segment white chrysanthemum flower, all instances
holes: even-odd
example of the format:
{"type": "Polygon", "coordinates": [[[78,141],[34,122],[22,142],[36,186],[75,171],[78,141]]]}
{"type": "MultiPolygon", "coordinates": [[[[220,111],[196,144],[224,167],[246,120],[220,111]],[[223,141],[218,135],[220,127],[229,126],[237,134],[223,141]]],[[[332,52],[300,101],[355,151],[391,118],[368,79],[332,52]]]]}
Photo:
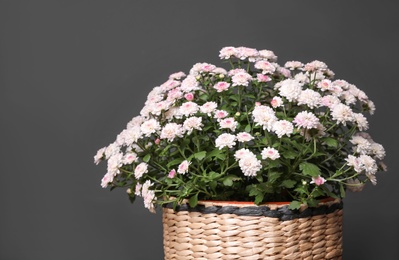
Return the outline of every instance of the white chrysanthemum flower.
{"type": "Polygon", "coordinates": [[[153,96],[157,96],[161,97],[161,100],[164,93],[162,89],[160,89],[162,88],[158,86],[156,87],[155,87],[149,92],[147,96],[147,100],[149,100],[153,99],[153,96]]]}
{"type": "Polygon", "coordinates": [[[319,70],[319,71],[323,71],[327,69],[328,68],[326,64],[325,63],[321,61],[316,60],[311,62],[310,62],[304,65],[304,70],[307,71],[311,72],[319,70]]]}
{"type": "Polygon", "coordinates": [[[274,65],[269,62],[265,60],[258,60],[254,65],[255,68],[261,70],[262,70],[262,74],[272,74],[274,73],[276,69],[274,65]]]}
{"type": "Polygon", "coordinates": [[[362,165],[362,168],[365,170],[366,174],[373,174],[373,175],[378,171],[378,167],[376,162],[372,157],[368,155],[363,154],[359,156],[359,160],[362,165]]]}
{"type": "Polygon", "coordinates": [[[176,138],[178,137],[182,137],[184,133],[183,130],[182,125],[175,123],[168,123],[161,129],[160,139],[166,139],[171,142],[172,141],[176,138]]]}
{"type": "Polygon", "coordinates": [[[293,121],[298,128],[302,128],[309,129],[317,128],[320,122],[319,123],[319,119],[311,112],[303,111],[296,115],[293,121]]]}
{"type": "Polygon", "coordinates": [[[141,190],[141,194],[143,195],[149,192],[150,189],[149,189],[152,185],[153,187],[153,183],[149,180],[146,180],[144,184],[142,185],[141,190]]]}
{"type": "Polygon", "coordinates": [[[363,154],[367,154],[369,153],[371,148],[371,144],[369,140],[358,135],[354,135],[350,140],[350,141],[354,146],[353,148],[356,153],[363,154]]]}
{"type": "Polygon", "coordinates": [[[236,48],[234,47],[228,46],[230,47],[225,47],[220,50],[219,58],[220,57],[222,59],[230,59],[232,56],[235,57],[237,52],[236,48]]]}
{"type": "Polygon", "coordinates": [[[248,58],[251,62],[255,61],[258,57],[259,56],[259,52],[255,49],[254,48],[242,47],[237,47],[236,50],[236,57],[242,60],[244,60],[248,58]]]}
{"type": "Polygon", "coordinates": [[[384,147],[381,144],[373,142],[372,144],[371,142],[370,150],[371,154],[372,154],[377,158],[381,160],[383,160],[386,154],[384,147]]]}
{"type": "Polygon", "coordinates": [[[371,115],[373,115],[376,109],[374,102],[370,100],[368,100],[367,103],[368,110],[371,115]]]}
{"type": "Polygon", "coordinates": [[[160,85],[160,89],[161,87],[162,92],[166,92],[179,86],[181,83],[182,82],[171,79],[168,79],[167,81],[160,85]]]}
{"type": "Polygon", "coordinates": [[[331,94],[338,97],[341,96],[344,92],[343,90],[339,85],[331,84],[331,86],[329,90],[330,93],[333,93],[331,94]]]}
{"type": "Polygon", "coordinates": [[[360,179],[350,179],[346,181],[347,186],[346,186],[350,191],[354,192],[358,192],[362,191],[364,187],[364,183],[362,183],[358,180],[360,179]]]}
{"type": "Polygon", "coordinates": [[[199,107],[197,103],[190,101],[183,103],[180,107],[179,113],[183,115],[188,116],[192,115],[198,112],[199,111],[199,107]]]}
{"type": "Polygon", "coordinates": [[[140,125],[146,120],[141,116],[136,116],[132,118],[127,124],[126,128],[128,129],[134,127],[140,127],[140,125]]]}
{"type": "Polygon", "coordinates": [[[319,88],[322,92],[327,91],[331,89],[332,85],[332,84],[331,80],[327,79],[325,79],[321,80],[321,81],[317,83],[317,88],[319,88]]]}
{"type": "Polygon", "coordinates": [[[342,89],[344,90],[348,90],[350,85],[347,81],[338,79],[339,80],[335,80],[331,83],[334,85],[338,86],[342,89]]]}
{"type": "Polygon", "coordinates": [[[138,161],[138,157],[136,153],[134,152],[129,152],[125,154],[123,158],[123,164],[133,164],[131,163],[136,162],[138,161]]]}
{"type": "Polygon", "coordinates": [[[244,148],[240,148],[242,149],[237,150],[234,155],[234,156],[237,161],[248,155],[252,154],[252,152],[248,149],[244,148]]]}
{"type": "Polygon", "coordinates": [[[275,108],[283,106],[283,101],[281,97],[276,96],[274,97],[273,98],[270,103],[273,108],[275,108]]]}
{"type": "Polygon", "coordinates": [[[272,80],[272,78],[267,75],[263,75],[265,74],[258,73],[256,78],[258,82],[268,82],[272,80]]]}
{"type": "Polygon", "coordinates": [[[116,142],[109,144],[105,149],[104,154],[106,159],[108,159],[113,155],[119,153],[121,148],[119,144],[116,142]]]}
{"type": "Polygon", "coordinates": [[[217,92],[222,92],[228,90],[229,86],[230,88],[230,83],[222,81],[217,83],[213,86],[214,90],[215,88],[217,92]]]}
{"type": "Polygon", "coordinates": [[[255,155],[251,152],[249,152],[246,156],[242,157],[239,161],[239,166],[244,175],[247,176],[251,177],[256,176],[256,173],[262,169],[261,161],[257,159],[255,155]]]}
{"type": "Polygon", "coordinates": [[[190,71],[190,75],[192,75],[196,76],[200,74],[201,73],[209,73],[213,71],[216,67],[215,65],[207,63],[197,63],[195,64],[194,64],[190,71]]]}
{"type": "Polygon", "coordinates": [[[285,63],[284,67],[291,70],[300,69],[305,65],[302,62],[298,61],[289,61],[285,63]]]}
{"type": "Polygon", "coordinates": [[[296,74],[294,77],[295,80],[301,84],[302,84],[302,85],[310,82],[309,80],[309,76],[306,74],[301,72],[301,73],[296,74]]]}
{"type": "Polygon", "coordinates": [[[356,157],[352,155],[348,155],[348,156],[345,160],[347,161],[347,165],[353,167],[354,169],[357,173],[361,173],[363,171],[361,162],[358,157],[356,157]]]}
{"type": "Polygon", "coordinates": [[[302,90],[298,98],[298,105],[306,105],[310,108],[312,109],[320,106],[321,96],[318,92],[315,91],[310,89],[307,89],[303,91],[302,90]]]}
{"type": "Polygon", "coordinates": [[[272,160],[274,160],[280,158],[280,154],[279,154],[278,150],[275,150],[277,149],[270,147],[266,147],[268,148],[264,148],[261,153],[262,157],[262,159],[266,159],[268,158],[272,160]]]}
{"type": "Polygon", "coordinates": [[[99,149],[94,157],[94,162],[97,166],[99,164],[102,159],[104,155],[104,153],[106,149],[106,147],[102,147],[104,148],[99,149]]]}
{"type": "Polygon", "coordinates": [[[270,107],[262,105],[260,105],[255,107],[252,113],[253,118],[256,125],[261,126],[269,131],[271,131],[274,122],[278,120],[273,109],[270,107]]]}
{"type": "Polygon", "coordinates": [[[232,76],[232,86],[248,86],[249,82],[252,80],[252,76],[246,72],[238,72],[232,76]]]}
{"type": "Polygon", "coordinates": [[[223,79],[226,74],[227,76],[227,72],[226,69],[219,67],[215,68],[212,72],[212,74],[218,75],[218,77],[222,79],[222,77],[223,79]]]}
{"type": "Polygon", "coordinates": [[[277,120],[279,121],[275,121],[272,126],[272,131],[276,133],[279,138],[280,138],[284,135],[290,136],[293,132],[294,128],[292,123],[286,120],[277,120]]]}
{"type": "Polygon", "coordinates": [[[354,113],[353,116],[359,130],[362,131],[367,130],[369,127],[367,119],[363,114],[359,113],[354,113]]]}
{"type": "Polygon", "coordinates": [[[297,80],[291,79],[287,79],[283,81],[281,81],[281,85],[279,89],[279,94],[284,97],[289,101],[292,102],[297,100],[299,96],[302,91],[302,85],[297,80]]]}
{"type": "Polygon", "coordinates": [[[186,76],[186,74],[184,72],[180,71],[181,72],[177,72],[170,75],[169,78],[170,79],[180,80],[182,78],[186,76]]]}
{"type": "Polygon", "coordinates": [[[101,187],[104,188],[108,187],[108,184],[112,182],[114,178],[114,176],[112,174],[106,173],[103,177],[101,181],[101,187]]]}
{"type": "Polygon", "coordinates": [[[215,146],[221,150],[221,149],[225,147],[232,148],[236,143],[236,136],[231,134],[225,133],[222,134],[216,138],[215,142],[215,146]]]}
{"type": "Polygon", "coordinates": [[[173,89],[169,91],[168,90],[167,97],[167,101],[172,102],[173,102],[182,98],[183,96],[183,92],[178,88],[174,88],[176,89],[173,89]]]}
{"type": "Polygon", "coordinates": [[[273,62],[277,61],[277,57],[274,53],[273,51],[264,49],[265,50],[259,50],[258,52],[260,57],[268,60],[273,62]]]}
{"type": "Polygon", "coordinates": [[[149,189],[149,188],[154,185],[148,179],[143,185],[141,194],[144,200],[144,204],[145,208],[149,209],[149,211],[154,213],[155,211],[154,200],[156,200],[155,193],[154,191],[149,189]]]}
{"type": "Polygon", "coordinates": [[[179,107],[172,107],[166,111],[165,112],[165,119],[170,121],[171,120],[174,118],[181,119],[182,117],[182,113],[181,115],[179,107]]]}
{"type": "Polygon", "coordinates": [[[209,115],[216,110],[217,106],[217,103],[212,101],[208,102],[207,102],[201,106],[200,107],[200,112],[205,113],[209,115]]]}
{"type": "Polygon", "coordinates": [[[135,167],[134,173],[135,177],[137,180],[141,178],[143,175],[143,174],[148,172],[148,164],[144,162],[143,162],[139,164],[135,167]]]}
{"type": "Polygon", "coordinates": [[[283,75],[286,78],[290,78],[292,77],[291,72],[291,71],[283,67],[280,67],[279,65],[273,64],[276,66],[276,70],[279,74],[283,75]]]}
{"type": "Polygon", "coordinates": [[[122,166],[123,162],[123,154],[119,152],[119,153],[114,154],[108,159],[107,164],[107,171],[109,175],[115,176],[119,174],[120,172],[119,168],[122,166]]]}
{"type": "Polygon", "coordinates": [[[246,132],[241,132],[237,134],[237,140],[240,142],[248,142],[254,139],[254,137],[250,134],[246,132]]]}
{"type": "Polygon", "coordinates": [[[199,84],[196,78],[192,75],[188,75],[182,82],[180,86],[180,90],[184,92],[185,93],[193,92],[194,91],[200,89],[199,84]]]}
{"type": "Polygon", "coordinates": [[[142,133],[142,134],[148,137],[152,134],[159,130],[160,130],[161,127],[158,121],[154,119],[150,119],[142,123],[141,127],[140,125],[140,129],[142,133]]]}
{"type": "Polygon", "coordinates": [[[150,115],[151,110],[152,112],[152,106],[153,105],[149,104],[147,105],[146,105],[141,109],[140,114],[143,118],[148,118],[150,115]]]}
{"type": "Polygon", "coordinates": [[[233,117],[228,117],[230,118],[225,118],[221,120],[220,119],[219,125],[220,123],[220,128],[223,129],[229,129],[234,132],[238,124],[234,119],[233,117]]]}
{"type": "Polygon", "coordinates": [[[348,106],[344,104],[340,103],[341,104],[338,104],[332,108],[332,112],[331,114],[333,119],[337,121],[337,123],[342,123],[340,124],[346,125],[346,122],[353,122],[354,120],[354,118],[352,109],[348,106]]]}
{"type": "Polygon", "coordinates": [[[246,73],[248,72],[244,69],[240,68],[235,68],[237,69],[232,69],[228,71],[228,76],[232,77],[233,76],[240,73],[246,73]]]}
{"type": "Polygon", "coordinates": [[[191,133],[194,129],[198,130],[202,130],[202,125],[203,127],[202,121],[202,117],[190,117],[185,120],[183,124],[183,128],[186,132],[187,130],[187,134],[191,134],[191,133]]]}
{"type": "Polygon", "coordinates": [[[355,104],[357,101],[356,97],[353,95],[348,91],[343,91],[341,94],[340,98],[348,105],[355,104]]]}
{"type": "Polygon", "coordinates": [[[228,112],[224,110],[216,110],[215,113],[214,117],[219,121],[228,116],[228,112]]]}
{"type": "Polygon", "coordinates": [[[135,126],[127,129],[126,130],[124,134],[124,143],[126,146],[130,146],[134,143],[138,141],[142,136],[142,134],[139,126],[135,126]]]}
{"type": "Polygon", "coordinates": [[[163,100],[163,94],[159,94],[155,95],[155,94],[153,95],[149,95],[146,100],[145,105],[151,105],[155,103],[159,102],[163,100]]]}
{"type": "Polygon", "coordinates": [[[143,185],[139,183],[137,183],[135,187],[135,195],[138,196],[142,196],[141,190],[142,190],[143,185]]]}
{"type": "Polygon", "coordinates": [[[370,173],[367,173],[366,171],[366,175],[372,184],[375,185],[377,184],[377,180],[375,175],[370,173]]]}
{"type": "Polygon", "coordinates": [[[323,96],[320,100],[320,105],[327,107],[331,109],[332,108],[336,105],[342,102],[340,100],[338,97],[331,95],[325,95],[327,96],[323,96]]]}
{"type": "Polygon", "coordinates": [[[189,166],[192,163],[186,160],[183,161],[183,162],[179,164],[177,172],[180,174],[184,174],[188,172],[189,166]]]}

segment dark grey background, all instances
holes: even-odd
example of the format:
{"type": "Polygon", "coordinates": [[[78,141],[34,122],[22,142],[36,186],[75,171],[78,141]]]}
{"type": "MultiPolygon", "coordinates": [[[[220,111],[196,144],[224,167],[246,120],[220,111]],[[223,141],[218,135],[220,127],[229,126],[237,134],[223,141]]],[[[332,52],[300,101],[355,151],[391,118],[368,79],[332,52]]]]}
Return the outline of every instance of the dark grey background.
{"type": "Polygon", "coordinates": [[[100,187],[100,180],[106,170],[105,164],[96,167],[93,163],[93,156],[98,149],[112,142],[128,121],[139,112],[149,91],[166,80],[169,74],[182,70],[187,72],[195,62],[209,62],[221,66],[217,55],[222,47],[231,45],[273,50],[279,57],[280,65],[289,59],[307,62],[318,59],[327,63],[338,77],[355,84],[366,92],[376,105],[376,114],[369,119],[371,136],[386,147],[389,172],[378,175],[378,186],[369,186],[361,193],[351,194],[345,199],[344,238],[345,260],[399,259],[399,229],[397,140],[398,126],[398,31],[397,4],[392,1],[131,1],[124,0],[104,1],[11,1],[0,1],[0,80],[1,150],[0,179],[0,260],[135,259],[163,259],[161,214],[152,214],[143,208],[141,200],[131,206],[123,191],[108,192],[100,187]]]}

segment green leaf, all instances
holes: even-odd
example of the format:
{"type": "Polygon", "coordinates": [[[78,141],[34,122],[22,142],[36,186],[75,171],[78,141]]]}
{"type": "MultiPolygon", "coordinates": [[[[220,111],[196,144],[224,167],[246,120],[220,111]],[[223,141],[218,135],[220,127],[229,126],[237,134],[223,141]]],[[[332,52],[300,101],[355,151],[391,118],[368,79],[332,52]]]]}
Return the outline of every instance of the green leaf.
{"type": "Polygon", "coordinates": [[[343,184],[341,182],[340,185],[340,192],[341,198],[344,198],[346,194],[345,193],[345,189],[343,184]]]}
{"type": "Polygon", "coordinates": [[[226,186],[231,186],[233,185],[233,181],[237,181],[241,179],[241,178],[235,175],[228,175],[225,179],[224,177],[223,184],[226,186]]]}
{"type": "Polygon", "coordinates": [[[294,201],[296,200],[292,201],[289,205],[288,208],[292,210],[296,210],[300,208],[301,204],[299,201],[294,201]]]}
{"type": "Polygon", "coordinates": [[[326,145],[333,148],[337,148],[338,146],[338,141],[336,139],[329,137],[325,138],[323,140],[326,145]]]}
{"type": "Polygon", "coordinates": [[[217,181],[212,181],[209,183],[209,187],[213,190],[211,191],[214,191],[215,193],[217,185],[217,181]]]}
{"type": "Polygon", "coordinates": [[[255,185],[252,185],[252,186],[249,191],[249,196],[255,196],[261,193],[255,185]]]}
{"type": "Polygon", "coordinates": [[[296,182],[295,180],[284,180],[281,185],[284,187],[289,188],[293,188],[295,186],[296,182]]]}
{"type": "Polygon", "coordinates": [[[208,157],[213,157],[221,160],[225,160],[226,159],[226,155],[223,150],[220,150],[217,148],[215,149],[209,153],[207,157],[210,158],[208,157]]]}
{"type": "Polygon", "coordinates": [[[151,154],[148,154],[144,156],[143,161],[147,163],[148,163],[151,157],[151,154]]]}
{"type": "Polygon", "coordinates": [[[192,207],[192,208],[196,206],[198,203],[198,193],[196,193],[196,194],[191,197],[190,196],[189,203],[190,207],[192,207]]]}
{"type": "Polygon", "coordinates": [[[181,158],[177,158],[179,159],[175,159],[169,162],[167,165],[168,168],[171,166],[179,164],[184,160],[181,158]]]}
{"type": "Polygon", "coordinates": [[[283,173],[279,172],[276,172],[272,171],[274,172],[269,172],[268,175],[268,180],[270,183],[274,183],[281,175],[283,173]]]}
{"type": "Polygon", "coordinates": [[[199,96],[200,99],[204,101],[207,101],[208,99],[208,95],[207,94],[203,94],[199,96]]]}
{"type": "Polygon", "coordinates": [[[265,196],[261,193],[260,193],[255,196],[255,200],[254,203],[258,205],[263,201],[264,197],[265,196]]]}
{"type": "Polygon", "coordinates": [[[245,128],[244,132],[245,131],[246,132],[250,132],[251,130],[251,126],[249,123],[245,128]]]}
{"type": "Polygon", "coordinates": [[[195,158],[201,161],[201,160],[205,158],[206,154],[206,151],[200,151],[202,152],[198,152],[194,154],[194,158],[195,158]]]}
{"type": "Polygon", "coordinates": [[[308,175],[314,177],[316,177],[320,175],[321,173],[320,168],[316,165],[312,163],[306,162],[304,162],[300,164],[299,167],[303,174],[308,175]]]}
{"type": "Polygon", "coordinates": [[[232,95],[230,96],[229,97],[229,98],[238,102],[240,98],[238,96],[232,95]]]}
{"type": "Polygon", "coordinates": [[[282,156],[287,159],[295,159],[298,155],[295,151],[291,150],[287,150],[287,151],[282,152],[282,156]]]}

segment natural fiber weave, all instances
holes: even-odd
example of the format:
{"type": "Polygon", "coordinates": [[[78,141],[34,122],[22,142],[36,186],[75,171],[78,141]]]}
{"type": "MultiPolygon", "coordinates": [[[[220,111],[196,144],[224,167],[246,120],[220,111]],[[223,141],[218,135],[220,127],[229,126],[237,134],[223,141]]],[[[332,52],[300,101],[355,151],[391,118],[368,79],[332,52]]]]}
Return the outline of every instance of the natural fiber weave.
{"type": "MultiPolygon", "coordinates": [[[[342,259],[342,202],[338,201],[325,202],[319,209],[311,210],[302,207],[300,212],[290,212],[286,206],[268,206],[259,207],[261,214],[255,212],[251,208],[249,215],[240,215],[228,213],[203,213],[204,209],[221,210],[223,206],[213,203],[206,203],[206,207],[202,206],[192,209],[188,207],[177,208],[177,210],[165,207],[163,213],[164,246],[165,260],[177,260],[200,259],[204,260],[221,259],[237,259],[241,260],[266,259],[314,260],[319,259],[342,259]],[[284,212],[275,217],[269,217],[270,212],[284,212]],[[285,214],[292,217],[281,217],[285,214]],[[308,212],[303,216],[302,212],[308,212]]],[[[238,208],[242,210],[244,206],[234,205],[230,209],[238,208]]]]}

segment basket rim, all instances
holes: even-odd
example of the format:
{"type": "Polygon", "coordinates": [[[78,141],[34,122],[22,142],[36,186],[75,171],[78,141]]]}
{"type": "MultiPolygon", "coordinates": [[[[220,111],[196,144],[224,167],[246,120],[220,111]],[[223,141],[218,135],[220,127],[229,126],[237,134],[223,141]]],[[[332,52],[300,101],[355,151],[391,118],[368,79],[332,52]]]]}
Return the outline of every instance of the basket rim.
{"type": "Polygon", "coordinates": [[[251,203],[245,203],[229,204],[229,202],[205,201],[200,201],[196,207],[190,207],[186,199],[182,204],[176,205],[169,203],[163,205],[164,211],[168,211],[171,210],[177,213],[184,212],[190,213],[191,212],[197,212],[201,214],[215,214],[219,215],[226,214],[233,214],[239,216],[261,216],[273,218],[277,218],[282,221],[291,220],[299,218],[305,218],[318,215],[324,215],[335,212],[343,209],[343,201],[340,199],[329,199],[329,198],[324,201],[320,202],[317,207],[308,207],[305,205],[301,205],[300,209],[296,210],[292,210],[288,208],[288,204],[266,204],[258,205],[251,203]]]}

